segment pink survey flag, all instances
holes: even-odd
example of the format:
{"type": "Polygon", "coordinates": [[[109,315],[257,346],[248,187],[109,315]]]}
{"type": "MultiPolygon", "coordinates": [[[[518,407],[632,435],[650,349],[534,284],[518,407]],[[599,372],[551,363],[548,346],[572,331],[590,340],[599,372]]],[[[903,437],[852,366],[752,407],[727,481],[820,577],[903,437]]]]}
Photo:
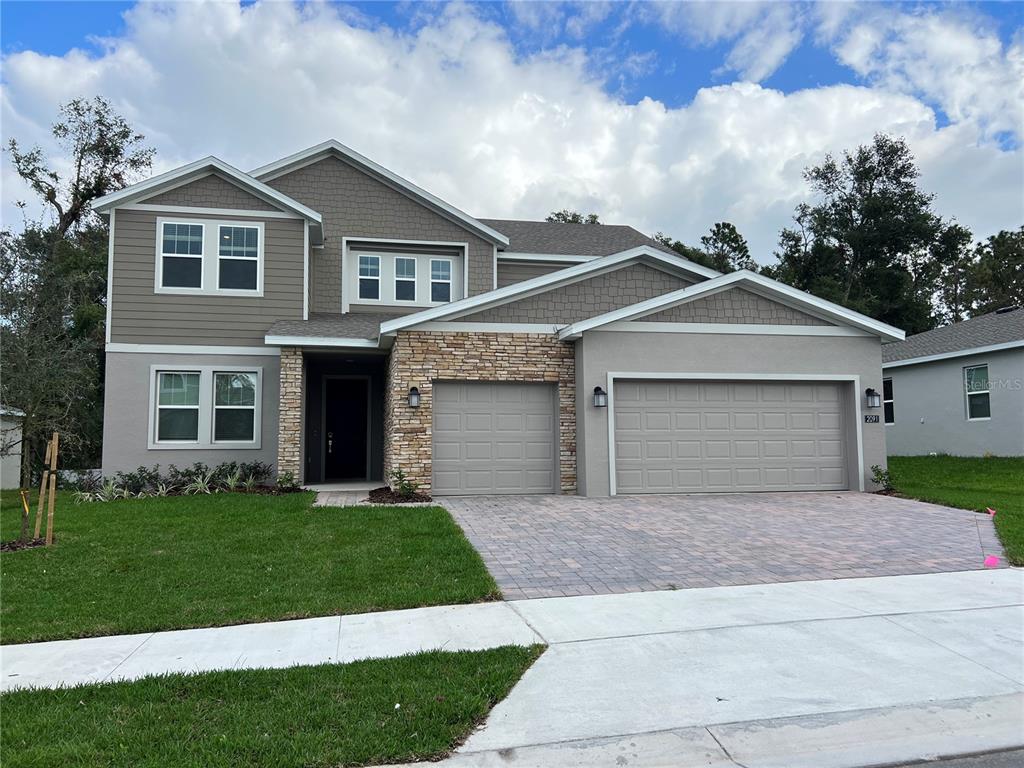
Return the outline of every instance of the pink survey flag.
{"type": "Polygon", "coordinates": [[[984,567],[997,567],[999,564],[999,557],[990,555],[985,558],[984,563],[984,567]]]}
{"type": "Polygon", "coordinates": [[[987,508],[986,511],[993,518],[996,514],[996,510],[992,508],[987,508]]]}

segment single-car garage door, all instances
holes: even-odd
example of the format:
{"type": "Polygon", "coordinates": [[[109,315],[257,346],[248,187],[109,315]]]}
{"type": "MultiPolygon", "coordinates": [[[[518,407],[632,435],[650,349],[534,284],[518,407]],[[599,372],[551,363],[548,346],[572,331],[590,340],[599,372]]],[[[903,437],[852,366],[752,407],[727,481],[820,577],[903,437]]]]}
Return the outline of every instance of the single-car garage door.
{"type": "Polygon", "coordinates": [[[538,494],[556,492],[556,464],[557,450],[556,385],[539,383],[475,382],[435,382],[433,392],[433,493],[439,495],[488,494],[538,494]]]}
{"type": "Polygon", "coordinates": [[[841,386],[830,383],[683,381],[621,381],[614,384],[614,436],[616,492],[623,493],[715,492],[789,490],[835,490],[848,488],[847,454],[841,386]]]}

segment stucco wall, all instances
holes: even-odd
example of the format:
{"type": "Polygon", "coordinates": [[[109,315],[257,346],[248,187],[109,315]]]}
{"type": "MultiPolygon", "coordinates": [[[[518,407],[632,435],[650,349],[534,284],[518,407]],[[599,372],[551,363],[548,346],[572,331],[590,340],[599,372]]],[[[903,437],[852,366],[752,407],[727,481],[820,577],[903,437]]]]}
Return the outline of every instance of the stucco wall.
{"type": "Polygon", "coordinates": [[[0,456],[0,488],[5,489],[19,488],[21,479],[21,460],[22,456],[21,443],[21,418],[4,415],[0,415],[0,442],[4,447],[11,446],[10,454],[0,456]]]}
{"type": "MultiPolygon", "coordinates": [[[[599,385],[606,389],[608,372],[743,374],[806,374],[808,381],[823,375],[854,375],[860,377],[859,384],[844,386],[848,422],[861,430],[865,487],[872,490],[870,468],[873,464],[886,465],[884,424],[856,423],[855,398],[863,399],[863,390],[870,386],[881,391],[881,355],[879,339],[871,337],[766,336],[739,334],[725,335],[594,331],[585,333],[577,343],[577,392],[579,432],[577,450],[579,493],[589,496],[606,496],[609,492],[608,408],[594,408],[592,401],[593,388],[599,385]]],[[[847,437],[852,470],[856,472],[856,432],[851,430],[847,437]]],[[[857,478],[853,476],[850,488],[858,488],[857,478]]]]}
{"type": "Polygon", "coordinates": [[[893,379],[894,413],[895,423],[886,427],[888,448],[891,455],[924,455],[934,452],[978,457],[987,453],[1004,456],[1024,456],[1024,348],[884,369],[883,377],[893,379]],[[981,364],[989,365],[991,419],[971,421],[967,420],[963,368],[981,364]]]}
{"type": "Polygon", "coordinates": [[[106,376],[102,468],[104,474],[132,470],[140,466],[167,465],[187,466],[199,460],[211,466],[228,461],[261,461],[277,465],[278,456],[279,359],[276,355],[258,356],[173,355],[142,353],[121,353],[107,352],[106,357],[106,376]],[[261,419],[261,445],[260,449],[231,447],[217,448],[165,448],[150,450],[148,446],[148,429],[151,415],[150,406],[151,365],[182,369],[204,366],[243,366],[263,369],[263,383],[261,419]]]}

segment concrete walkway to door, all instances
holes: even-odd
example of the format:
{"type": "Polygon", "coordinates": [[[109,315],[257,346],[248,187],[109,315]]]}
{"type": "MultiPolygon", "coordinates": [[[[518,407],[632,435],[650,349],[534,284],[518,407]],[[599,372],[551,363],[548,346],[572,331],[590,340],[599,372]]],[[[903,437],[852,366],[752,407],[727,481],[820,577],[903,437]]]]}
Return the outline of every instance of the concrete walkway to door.
{"type": "Polygon", "coordinates": [[[591,499],[572,496],[503,496],[446,498],[442,500],[481,554],[507,599],[633,592],[668,589],[926,573],[981,569],[987,555],[996,555],[1005,566],[1004,554],[988,515],[892,497],[852,492],[818,492],[637,496],[591,499]]]}

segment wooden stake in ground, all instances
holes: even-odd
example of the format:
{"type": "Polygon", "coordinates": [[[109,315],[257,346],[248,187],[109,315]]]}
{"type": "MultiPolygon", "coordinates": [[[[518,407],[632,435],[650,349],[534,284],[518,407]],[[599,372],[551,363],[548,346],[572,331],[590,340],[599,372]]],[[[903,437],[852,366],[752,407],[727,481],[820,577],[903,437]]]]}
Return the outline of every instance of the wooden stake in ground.
{"type": "Polygon", "coordinates": [[[53,529],[55,504],[57,473],[57,461],[59,438],[58,433],[54,431],[52,441],[52,448],[50,462],[49,493],[46,538],[46,546],[51,546],[53,539],[53,529]]]}
{"type": "Polygon", "coordinates": [[[18,541],[24,544],[28,543],[30,512],[28,497],[28,491],[24,489],[20,489],[20,496],[23,509],[20,532],[18,541]]]}
{"type": "Polygon", "coordinates": [[[37,539],[41,536],[41,528],[49,476],[49,466],[51,458],[52,442],[48,440],[47,444],[38,500],[34,532],[34,538],[37,539]]]}

